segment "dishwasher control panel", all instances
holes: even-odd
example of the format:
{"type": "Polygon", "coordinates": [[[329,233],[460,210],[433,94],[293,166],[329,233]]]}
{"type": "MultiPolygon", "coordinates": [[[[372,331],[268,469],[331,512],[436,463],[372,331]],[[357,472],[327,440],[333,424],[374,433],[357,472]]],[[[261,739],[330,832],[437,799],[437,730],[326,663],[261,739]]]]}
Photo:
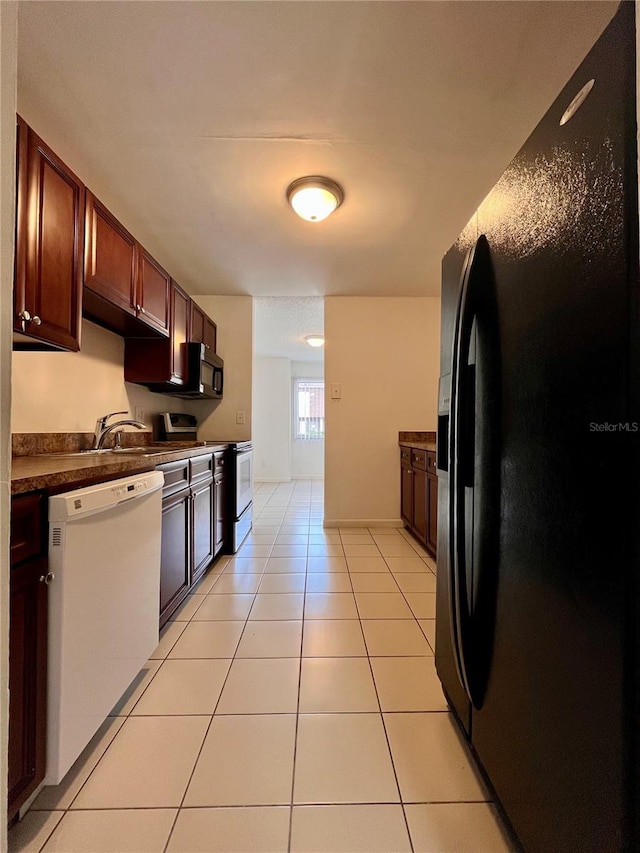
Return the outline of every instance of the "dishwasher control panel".
{"type": "Polygon", "coordinates": [[[162,472],[153,471],[145,474],[126,477],[79,489],[52,497],[49,501],[49,522],[58,522],[106,511],[132,499],[137,499],[156,491],[161,488],[164,482],[164,476],[162,472]]]}

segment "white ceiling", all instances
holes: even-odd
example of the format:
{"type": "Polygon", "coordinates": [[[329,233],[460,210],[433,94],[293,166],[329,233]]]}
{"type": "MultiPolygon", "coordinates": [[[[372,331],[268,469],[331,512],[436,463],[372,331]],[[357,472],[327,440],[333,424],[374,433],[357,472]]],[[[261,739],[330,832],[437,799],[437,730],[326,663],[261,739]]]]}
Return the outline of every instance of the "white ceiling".
{"type": "Polygon", "coordinates": [[[360,295],[437,295],[441,257],[612,16],[616,3],[542,2],[190,2],[45,2],[20,3],[18,109],[190,292],[265,296],[360,295]],[[327,222],[312,224],[298,219],[285,204],[285,189],[294,178],[307,174],[327,174],[344,185],[345,203],[327,222]]]}
{"type": "Polygon", "coordinates": [[[253,340],[254,354],[259,356],[280,357],[288,358],[294,361],[310,361],[322,363],[324,359],[324,348],[312,348],[304,340],[305,335],[324,333],[324,303],[321,297],[256,297],[253,302],[254,310],[253,340]]]}

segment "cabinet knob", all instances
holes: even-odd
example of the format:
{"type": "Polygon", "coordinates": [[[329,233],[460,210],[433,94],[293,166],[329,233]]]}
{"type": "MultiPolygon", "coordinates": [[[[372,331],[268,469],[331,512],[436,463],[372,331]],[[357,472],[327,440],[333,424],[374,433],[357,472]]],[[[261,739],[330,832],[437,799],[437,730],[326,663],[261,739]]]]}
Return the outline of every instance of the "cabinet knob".
{"type": "Polygon", "coordinates": [[[139,306],[139,310],[141,312],[139,313],[146,314],[146,312],[143,306],[139,306]]]}
{"type": "Polygon", "coordinates": [[[40,576],[39,580],[40,582],[44,582],[47,586],[50,585],[55,578],[55,574],[53,572],[49,572],[45,575],[40,576]]]}
{"type": "Polygon", "coordinates": [[[18,316],[22,323],[22,328],[24,332],[28,324],[32,323],[36,326],[40,326],[42,322],[41,318],[37,315],[31,315],[29,311],[25,309],[18,313],[18,316]]]}
{"type": "Polygon", "coordinates": [[[141,306],[140,304],[136,304],[135,307],[137,312],[140,313],[141,311],[141,306]]]}

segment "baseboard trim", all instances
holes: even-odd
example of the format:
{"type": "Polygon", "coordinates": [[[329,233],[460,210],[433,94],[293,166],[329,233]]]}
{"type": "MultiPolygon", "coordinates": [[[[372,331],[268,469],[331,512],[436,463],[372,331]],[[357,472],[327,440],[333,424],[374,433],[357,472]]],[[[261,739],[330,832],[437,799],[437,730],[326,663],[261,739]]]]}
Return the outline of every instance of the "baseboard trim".
{"type": "Polygon", "coordinates": [[[261,478],[254,477],[253,482],[256,483],[279,483],[283,482],[286,483],[293,482],[291,477],[286,478],[282,477],[259,477],[261,478]]]}
{"type": "Polygon", "coordinates": [[[323,522],[323,527],[328,528],[337,528],[341,527],[348,528],[367,528],[371,527],[388,528],[403,528],[403,523],[401,519],[331,519],[325,518],[323,522]]]}

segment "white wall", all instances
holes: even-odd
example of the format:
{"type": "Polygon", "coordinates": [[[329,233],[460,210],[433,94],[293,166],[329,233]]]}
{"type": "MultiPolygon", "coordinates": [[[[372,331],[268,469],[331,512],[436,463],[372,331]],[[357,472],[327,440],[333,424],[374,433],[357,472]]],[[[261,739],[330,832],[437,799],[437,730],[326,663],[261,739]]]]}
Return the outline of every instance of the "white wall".
{"type": "Polygon", "coordinates": [[[295,377],[312,378],[323,376],[323,364],[318,362],[294,362],[287,358],[256,356],[254,360],[253,419],[254,477],[256,481],[287,481],[291,479],[322,479],[324,475],[324,441],[301,441],[293,439],[293,383],[295,377]]]}
{"type": "MultiPolygon", "coordinates": [[[[324,475],[324,464],[325,444],[323,440],[304,441],[292,439],[291,444],[291,476],[295,479],[322,479],[324,475]]],[[[322,378],[324,374],[324,362],[291,361],[291,386],[295,377],[302,378],[322,378]]]]}
{"type": "MultiPolygon", "coordinates": [[[[12,432],[92,432],[97,417],[108,412],[128,410],[133,418],[136,408],[143,409],[145,424],[155,428],[158,413],[165,411],[185,411],[194,413],[195,403],[162,394],[152,393],[146,387],[124,382],[124,338],[85,320],[82,329],[82,348],[80,352],[14,352],[13,360],[12,432]]],[[[198,404],[213,408],[214,403],[198,404]]]]}
{"type": "Polygon", "coordinates": [[[10,421],[11,399],[10,383],[13,300],[13,281],[15,137],[17,47],[17,2],[1,2],[0,7],[0,760],[3,771],[0,775],[0,850],[6,850],[6,824],[7,782],[6,778],[8,731],[9,562],[10,474],[10,421]]]}
{"type": "Polygon", "coordinates": [[[194,296],[192,297],[217,324],[217,352],[224,361],[224,392],[222,401],[212,405],[203,401],[195,404],[193,410],[199,421],[199,437],[208,440],[247,440],[251,438],[252,406],[253,300],[248,296],[194,296]],[[245,421],[243,425],[236,423],[236,412],[244,412],[245,421]]]}
{"type": "Polygon", "coordinates": [[[398,432],[402,430],[435,430],[437,422],[437,389],[439,374],[440,302],[438,298],[406,298],[326,297],[325,302],[325,377],[326,399],[325,482],[325,526],[341,525],[400,524],[400,509],[398,432]],[[342,399],[334,402],[329,399],[330,383],[341,383],[342,399]]]}
{"type": "Polygon", "coordinates": [[[291,477],[291,362],[288,358],[256,357],[254,361],[253,388],[253,433],[254,457],[254,480],[259,481],[288,481],[291,477]]]}

